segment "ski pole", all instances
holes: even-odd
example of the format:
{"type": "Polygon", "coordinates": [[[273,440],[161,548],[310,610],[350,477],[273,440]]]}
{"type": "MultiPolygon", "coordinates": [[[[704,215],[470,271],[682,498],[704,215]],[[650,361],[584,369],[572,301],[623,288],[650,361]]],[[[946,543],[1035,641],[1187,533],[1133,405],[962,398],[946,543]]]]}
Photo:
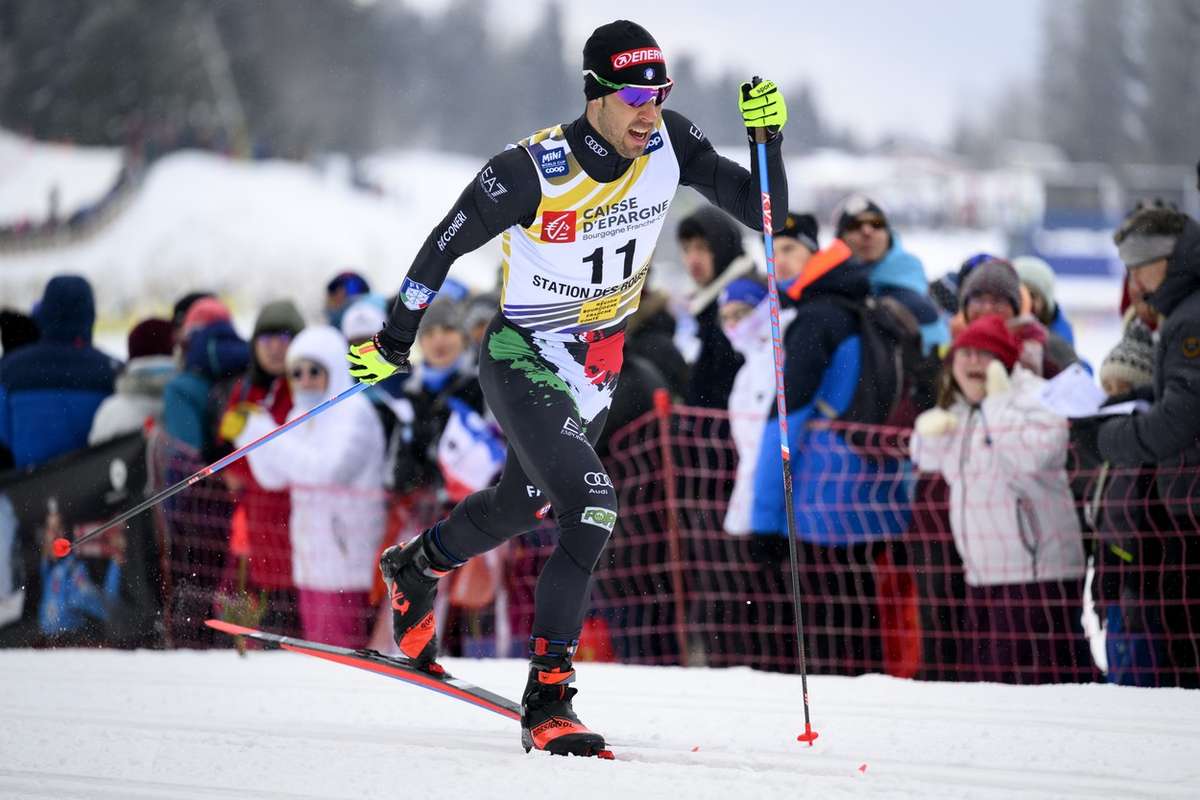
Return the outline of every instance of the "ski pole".
{"type": "Polygon", "coordinates": [[[53,552],[56,558],[62,558],[69,554],[73,547],[89,540],[111,528],[127,521],[143,511],[171,497],[201,480],[215,474],[262,445],[342,401],[366,389],[371,384],[365,383],[356,384],[337,395],[324,401],[296,418],[284,423],[262,436],[156,494],[129,510],[81,536],[73,543],[65,538],[58,538],[53,543],[53,552]]]}
{"type": "MultiPolygon", "coordinates": [[[[812,730],[806,672],[806,659],[799,593],[792,475],[788,434],[784,373],[784,359],[780,321],[780,306],[773,250],[772,211],[767,170],[766,142],[768,135],[765,127],[754,128],[761,197],[763,235],[768,277],[768,292],[774,364],[778,425],[780,436],[786,516],[795,630],[802,687],[805,731],[796,738],[812,746],[819,734],[812,730]]],[[[760,82],[756,76],[752,84],[760,82]]]]}

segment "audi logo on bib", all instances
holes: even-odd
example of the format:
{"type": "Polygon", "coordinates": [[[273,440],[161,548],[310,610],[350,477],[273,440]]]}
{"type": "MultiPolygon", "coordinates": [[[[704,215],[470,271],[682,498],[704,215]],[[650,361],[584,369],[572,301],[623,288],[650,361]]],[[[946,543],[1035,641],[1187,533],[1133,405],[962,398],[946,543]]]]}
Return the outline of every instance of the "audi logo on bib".
{"type": "Polygon", "coordinates": [[[543,211],[540,237],[542,241],[554,243],[569,243],[575,241],[576,227],[576,211],[571,209],[566,211],[543,211]]]}

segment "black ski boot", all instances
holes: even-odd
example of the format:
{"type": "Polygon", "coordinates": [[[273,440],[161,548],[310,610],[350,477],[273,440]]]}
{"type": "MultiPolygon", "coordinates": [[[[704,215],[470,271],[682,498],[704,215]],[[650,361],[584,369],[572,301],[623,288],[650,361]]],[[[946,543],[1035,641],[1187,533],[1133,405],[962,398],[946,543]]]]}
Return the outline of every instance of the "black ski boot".
{"type": "Polygon", "coordinates": [[[531,749],[544,750],[556,755],[574,755],[613,758],[612,753],[607,750],[603,736],[587,729],[572,709],[572,699],[578,690],[568,685],[574,681],[575,673],[572,667],[572,659],[577,642],[567,643],[534,638],[530,640],[531,658],[530,674],[522,698],[522,744],[527,754],[531,749]]]}
{"type": "Polygon", "coordinates": [[[435,673],[444,671],[436,664],[437,646],[433,608],[438,580],[458,565],[443,569],[429,554],[434,545],[428,540],[435,529],[430,529],[402,546],[393,546],[386,549],[380,557],[380,570],[388,589],[393,611],[393,635],[403,655],[420,668],[435,673]]]}

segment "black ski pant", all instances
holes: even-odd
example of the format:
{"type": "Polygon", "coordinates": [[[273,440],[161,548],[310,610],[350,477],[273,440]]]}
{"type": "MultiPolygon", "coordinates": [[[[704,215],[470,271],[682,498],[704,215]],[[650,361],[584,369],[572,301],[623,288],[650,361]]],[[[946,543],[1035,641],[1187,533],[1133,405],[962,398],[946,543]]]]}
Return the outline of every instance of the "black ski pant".
{"type": "Polygon", "coordinates": [[[560,531],[559,543],[540,574],[535,593],[533,636],[568,643],[578,639],[589,600],[592,574],[614,526],[618,510],[616,492],[594,448],[609,412],[603,398],[611,399],[620,368],[621,333],[603,346],[607,354],[617,353],[599,366],[592,344],[584,342],[555,343],[552,356],[544,344],[496,316],[486,332],[479,357],[479,378],[487,403],[508,440],[507,459],[498,484],[468,496],[432,532],[433,542],[449,560],[460,562],[493,549],[509,539],[538,527],[537,512],[550,503],[560,531]],[[596,379],[582,390],[589,394],[593,411],[598,402],[605,406],[586,421],[580,417],[581,391],[564,377],[564,373],[591,374],[596,379]],[[569,353],[572,363],[564,365],[563,353],[569,353]]]}

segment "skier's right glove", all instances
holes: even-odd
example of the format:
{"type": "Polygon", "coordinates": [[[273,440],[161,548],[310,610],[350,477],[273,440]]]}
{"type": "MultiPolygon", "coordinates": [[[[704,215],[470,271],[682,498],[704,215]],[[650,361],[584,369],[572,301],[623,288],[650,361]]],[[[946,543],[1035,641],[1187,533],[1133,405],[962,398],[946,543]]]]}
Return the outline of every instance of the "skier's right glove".
{"type": "Polygon", "coordinates": [[[389,346],[380,342],[385,335],[382,331],[372,339],[350,347],[347,358],[350,364],[349,373],[359,381],[374,384],[398,373],[407,373],[411,371],[411,366],[408,358],[410,343],[406,346],[402,344],[389,346]]]}

